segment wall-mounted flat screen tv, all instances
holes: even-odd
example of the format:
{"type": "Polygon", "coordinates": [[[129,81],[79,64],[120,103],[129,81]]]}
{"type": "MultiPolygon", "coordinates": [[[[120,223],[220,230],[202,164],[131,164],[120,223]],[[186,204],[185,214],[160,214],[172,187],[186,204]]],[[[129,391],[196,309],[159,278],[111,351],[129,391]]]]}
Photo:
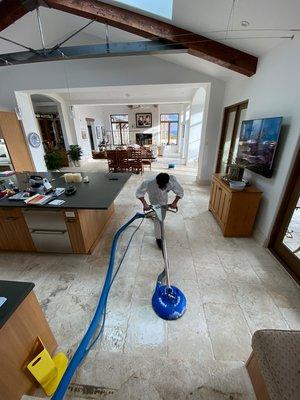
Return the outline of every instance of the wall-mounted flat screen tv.
{"type": "Polygon", "coordinates": [[[272,177],[272,170],[274,158],[279,138],[282,121],[282,117],[273,117],[275,118],[270,118],[250,120],[246,120],[242,122],[237,156],[236,161],[237,164],[243,166],[252,171],[268,178],[272,177]]]}

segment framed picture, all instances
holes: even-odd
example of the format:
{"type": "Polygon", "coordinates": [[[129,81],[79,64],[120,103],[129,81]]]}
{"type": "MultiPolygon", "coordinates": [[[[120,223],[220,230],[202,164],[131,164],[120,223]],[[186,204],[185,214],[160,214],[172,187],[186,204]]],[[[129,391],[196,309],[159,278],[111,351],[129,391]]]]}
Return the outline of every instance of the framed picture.
{"type": "Polygon", "coordinates": [[[150,113],[136,113],[136,127],[139,128],[145,128],[152,127],[152,114],[150,113]]]}
{"type": "Polygon", "coordinates": [[[82,129],[81,134],[82,139],[87,139],[87,132],[83,130],[82,129]]]}

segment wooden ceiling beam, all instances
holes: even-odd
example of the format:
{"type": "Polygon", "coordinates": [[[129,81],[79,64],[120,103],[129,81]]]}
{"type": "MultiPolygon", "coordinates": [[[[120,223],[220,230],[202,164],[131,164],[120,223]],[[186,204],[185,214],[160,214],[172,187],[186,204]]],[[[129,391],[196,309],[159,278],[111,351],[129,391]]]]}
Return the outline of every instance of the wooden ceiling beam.
{"type": "Polygon", "coordinates": [[[0,31],[2,31],[29,12],[36,8],[38,4],[38,2],[34,0],[2,0],[0,3],[0,31]]]}
{"type": "Polygon", "coordinates": [[[254,56],[224,44],[181,28],[175,26],[169,23],[122,8],[95,0],[45,0],[44,2],[50,7],[109,25],[151,40],[160,40],[166,43],[173,44],[180,44],[186,47],[189,54],[193,55],[247,76],[252,76],[256,71],[258,59],[254,56]]]}

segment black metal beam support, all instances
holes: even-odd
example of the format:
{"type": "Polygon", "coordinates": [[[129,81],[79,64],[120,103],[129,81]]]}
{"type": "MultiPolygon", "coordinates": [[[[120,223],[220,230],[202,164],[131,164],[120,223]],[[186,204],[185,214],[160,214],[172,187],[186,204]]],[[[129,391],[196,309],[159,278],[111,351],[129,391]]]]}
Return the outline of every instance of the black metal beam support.
{"type": "Polygon", "coordinates": [[[187,48],[181,45],[173,45],[150,41],[141,41],[137,42],[130,42],[110,43],[107,49],[107,44],[87,45],[64,47],[53,51],[53,49],[45,49],[45,55],[42,50],[37,50],[38,53],[33,53],[28,51],[4,54],[0,54],[0,66],[14,65],[21,64],[42,62],[49,61],[57,61],[65,59],[77,59],[96,58],[118,56],[125,56],[149,54],[183,53],[187,53],[187,48]]]}

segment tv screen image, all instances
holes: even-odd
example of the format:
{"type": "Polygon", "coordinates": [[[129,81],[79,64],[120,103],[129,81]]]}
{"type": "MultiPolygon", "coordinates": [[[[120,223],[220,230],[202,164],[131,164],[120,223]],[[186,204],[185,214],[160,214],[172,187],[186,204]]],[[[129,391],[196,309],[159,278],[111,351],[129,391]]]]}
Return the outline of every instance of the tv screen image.
{"type": "Polygon", "coordinates": [[[269,178],[272,176],[272,169],[274,157],[278,142],[282,121],[282,117],[277,117],[273,118],[270,118],[242,121],[237,157],[236,158],[236,163],[247,168],[252,171],[269,178]]]}

